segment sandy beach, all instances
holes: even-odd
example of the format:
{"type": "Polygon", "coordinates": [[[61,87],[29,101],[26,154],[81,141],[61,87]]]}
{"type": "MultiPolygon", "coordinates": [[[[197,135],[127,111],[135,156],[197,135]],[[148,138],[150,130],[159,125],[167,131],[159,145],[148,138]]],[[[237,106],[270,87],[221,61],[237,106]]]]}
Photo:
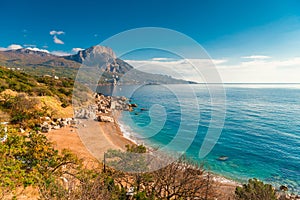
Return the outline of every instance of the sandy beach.
{"type": "Polygon", "coordinates": [[[97,160],[102,162],[104,153],[105,152],[110,149],[114,149],[125,150],[125,145],[129,144],[133,144],[133,142],[125,138],[122,133],[117,123],[118,122],[111,123],[99,122],[91,120],[81,120],[80,124],[75,127],[67,127],[57,130],[53,130],[46,134],[49,140],[53,142],[56,148],[60,150],[64,149],[69,149],[76,154],[79,158],[83,158],[85,160],[97,160]]]}

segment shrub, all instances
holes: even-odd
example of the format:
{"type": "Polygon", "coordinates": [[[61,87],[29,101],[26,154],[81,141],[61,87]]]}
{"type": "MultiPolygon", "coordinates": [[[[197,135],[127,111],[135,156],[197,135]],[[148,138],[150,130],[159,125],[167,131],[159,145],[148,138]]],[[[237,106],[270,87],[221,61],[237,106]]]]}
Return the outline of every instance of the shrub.
{"type": "Polygon", "coordinates": [[[258,180],[254,178],[255,179],[250,179],[248,182],[248,184],[245,184],[241,187],[237,187],[235,193],[236,199],[239,200],[276,200],[275,193],[275,191],[272,186],[268,184],[264,184],[263,182],[258,180]]]}

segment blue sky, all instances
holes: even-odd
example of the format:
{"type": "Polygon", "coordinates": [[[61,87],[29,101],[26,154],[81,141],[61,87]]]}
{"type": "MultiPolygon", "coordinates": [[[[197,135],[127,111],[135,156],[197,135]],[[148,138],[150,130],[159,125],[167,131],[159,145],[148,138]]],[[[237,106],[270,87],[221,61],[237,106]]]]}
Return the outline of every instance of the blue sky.
{"type": "MultiPolygon", "coordinates": [[[[44,49],[52,53],[61,54],[74,52],[80,48],[86,48],[98,44],[104,40],[120,32],[130,29],[141,27],[162,27],[172,29],[183,33],[191,37],[204,47],[212,58],[218,60],[226,60],[221,67],[237,65],[243,65],[246,59],[252,59],[260,62],[264,61],[271,65],[275,63],[296,60],[300,53],[300,1],[294,0],[281,1],[273,0],[262,1],[258,0],[236,0],[228,1],[220,0],[194,1],[160,0],[143,1],[139,0],[123,1],[65,1],[61,0],[43,1],[34,0],[22,1],[11,1],[5,0],[0,3],[1,10],[0,15],[0,44],[1,50],[18,47],[18,46],[44,49]]],[[[298,65],[298,60],[291,64],[298,65]]]]}

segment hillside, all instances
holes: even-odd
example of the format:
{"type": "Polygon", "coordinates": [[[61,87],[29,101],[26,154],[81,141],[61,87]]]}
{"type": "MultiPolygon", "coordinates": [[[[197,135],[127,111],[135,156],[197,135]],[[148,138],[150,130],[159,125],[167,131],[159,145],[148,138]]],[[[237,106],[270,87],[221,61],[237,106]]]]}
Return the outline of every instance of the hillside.
{"type": "Polygon", "coordinates": [[[15,71],[0,67],[0,93],[8,89],[18,92],[27,94],[31,96],[52,96],[56,98],[68,106],[71,102],[72,93],[74,81],[69,78],[64,78],[56,79],[50,76],[38,77],[40,76],[32,76],[22,71],[15,71]]]}
{"type": "MultiPolygon", "coordinates": [[[[6,68],[0,67],[0,117],[1,121],[10,121],[18,125],[20,121],[25,122],[37,119],[41,116],[62,117],[70,117],[73,115],[72,100],[72,96],[74,80],[67,78],[56,79],[50,76],[41,77],[39,76],[33,76],[18,70],[14,71],[6,68]]],[[[84,87],[82,91],[85,97],[92,93],[84,87]]],[[[22,125],[25,126],[30,126],[30,122],[22,125]]]]}
{"type": "Polygon", "coordinates": [[[64,77],[71,78],[75,76],[77,70],[81,65],[73,61],[64,59],[64,58],[47,53],[38,51],[34,51],[27,49],[17,49],[19,50],[0,51],[0,65],[9,68],[19,68],[32,75],[42,76],[47,74],[50,75],[56,75],[60,77],[64,77]]]}
{"type": "Polygon", "coordinates": [[[133,68],[133,66],[118,58],[116,56],[112,49],[108,47],[98,46],[94,46],[87,49],[80,51],[76,54],[62,57],[43,52],[28,50],[30,49],[23,49],[4,51],[0,51],[0,65],[9,68],[18,68],[29,74],[36,76],[40,76],[49,75],[74,79],[78,70],[82,64],[89,66],[98,67],[101,73],[101,77],[99,77],[99,84],[109,84],[114,82],[114,77],[118,77],[118,80],[122,79],[120,82],[123,84],[184,84],[189,82],[182,80],[175,79],[169,76],[158,74],[153,74],[142,72],[133,68]],[[122,78],[125,74],[129,74],[123,79],[122,78]]]}

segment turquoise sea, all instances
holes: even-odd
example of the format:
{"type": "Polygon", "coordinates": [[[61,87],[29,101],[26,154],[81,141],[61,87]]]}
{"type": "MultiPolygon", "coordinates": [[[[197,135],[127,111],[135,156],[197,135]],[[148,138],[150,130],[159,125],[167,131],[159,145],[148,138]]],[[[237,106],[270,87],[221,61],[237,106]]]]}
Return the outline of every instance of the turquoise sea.
{"type": "MultiPolygon", "coordinates": [[[[300,189],[300,85],[292,84],[268,84],[264,85],[256,84],[224,84],[226,95],[226,116],[221,134],[214,147],[206,157],[199,159],[199,151],[212,119],[212,111],[218,112],[219,106],[212,106],[210,93],[205,85],[146,85],[139,87],[123,86],[114,91],[115,95],[124,95],[130,98],[132,103],[138,104],[138,108],[131,112],[123,112],[120,122],[122,128],[126,136],[144,143],[158,147],[167,145],[178,136],[179,129],[185,133],[182,141],[191,139],[192,143],[187,149],[186,155],[193,160],[204,163],[207,168],[216,173],[240,182],[244,182],[254,177],[277,186],[286,185],[294,192],[299,193],[300,189]],[[229,157],[226,161],[217,160],[221,156],[229,157]],[[189,133],[189,127],[196,130],[195,134],[189,133]],[[198,128],[194,129],[195,121],[198,128]],[[193,95],[187,94],[193,90],[193,95]],[[200,107],[195,110],[195,104],[200,107]],[[192,120],[199,117],[199,121],[192,120]]],[[[176,151],[176,146],[171,147],[176,151]]]]}

